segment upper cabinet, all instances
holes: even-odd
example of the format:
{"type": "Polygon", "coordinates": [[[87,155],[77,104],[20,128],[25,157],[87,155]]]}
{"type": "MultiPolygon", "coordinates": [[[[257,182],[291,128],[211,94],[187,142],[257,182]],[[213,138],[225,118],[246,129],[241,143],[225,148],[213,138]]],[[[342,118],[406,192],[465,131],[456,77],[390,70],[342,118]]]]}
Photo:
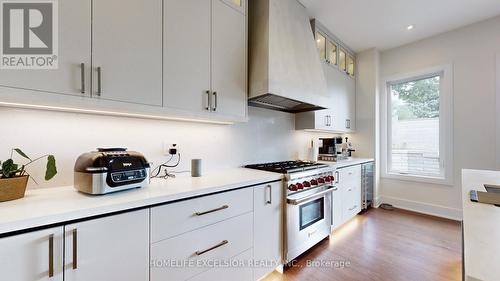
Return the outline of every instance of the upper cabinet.
{"type": "Polygon", "coordinates": [[[93,2],[93,42],[92,53],[92,96],[117,101],[160,106],[162,105],[162,64],[161,60],[162,52],[162,23],[161,0],[101,0],[93,2]]]}
{"type": "Polygon", "coordinates": [[[165,0],[164,41],[164,107],[200,113],[209,116],[216,116],[240,119],[246,117],[246,15],[246,3],[242,0],[216,0],[208,1],[186,0],[165,0]]]}
{"type": "Polygon", "coordinates": [[[16,89],[80,96],[89,95],[90,81],[91,41],[91,0],[75,0],[73,1],[59,1],[59,6],[58,59],[58,68],[49,70],[41,69],[0,69],[0,92],[12,92],[16,89]]]}
{"type": "Polygon", "coordinates": [[[54,2],[59,11],[57,23],[58,69],[0,69],[0,101],[25,107],[36,105],[55,110],[74,111],[93,111],[102,113],[147,116],[154,118],[167,118],[223,122],[239,122],[247,120],[247,0],[213,0],[209,1],[187,0],[76,0],[54,2]]]}
{"type": "Polygon", "coordinates": [[[329,131],[337,133],[351,133],[355,131],[356,119],[356,95],[355,66],[356,62],[354,53],[317,21],[312,19],[311,23],[316,42],[318,49],[318,53],[323,63],[323,69],[325,77],[327,83],[328,95],[330,107],[328,109],[311,112],[307,112],[296,114],[296,129],[301,130],[305,129],[310,130],[329,131]]]}

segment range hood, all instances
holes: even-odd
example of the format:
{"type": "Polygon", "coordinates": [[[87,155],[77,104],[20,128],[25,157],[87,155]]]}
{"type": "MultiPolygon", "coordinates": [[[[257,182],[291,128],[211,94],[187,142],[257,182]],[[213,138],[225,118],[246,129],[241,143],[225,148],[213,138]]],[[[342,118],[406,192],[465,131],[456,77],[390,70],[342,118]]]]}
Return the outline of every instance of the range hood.
{"type": "Polygon", "coordinates": [[[249,4],[249,105],[293,113],[318,110],[331,107],[327,94],[327,88],[324,74],[307,13],[305,7],[296,0],[251,0],[249,4]]]}

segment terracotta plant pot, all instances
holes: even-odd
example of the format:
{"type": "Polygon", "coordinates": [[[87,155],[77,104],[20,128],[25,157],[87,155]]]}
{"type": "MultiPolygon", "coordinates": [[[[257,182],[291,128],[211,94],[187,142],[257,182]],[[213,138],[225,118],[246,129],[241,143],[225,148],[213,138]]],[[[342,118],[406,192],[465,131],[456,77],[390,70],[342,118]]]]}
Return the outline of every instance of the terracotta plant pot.
{"type": "Polygon", "coordinates": [[[20,177],[8,178],[0,178],[0,202],[8,201],[23,198],[25,194],[26,189],[29,176],[18,176],[20,177]]]}

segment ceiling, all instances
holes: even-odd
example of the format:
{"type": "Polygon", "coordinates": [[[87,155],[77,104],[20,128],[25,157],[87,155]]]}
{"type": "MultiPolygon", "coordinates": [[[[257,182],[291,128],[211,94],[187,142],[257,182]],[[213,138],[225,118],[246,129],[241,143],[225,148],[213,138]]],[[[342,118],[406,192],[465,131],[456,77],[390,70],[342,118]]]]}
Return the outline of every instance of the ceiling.
{"type": "Polygon", "coordinates": [[[347,0],[299,0],[308,10],[311,18],[316,18],[348,46],[357,52],[371,48],[376,48],[383,50],[399,46],[476,22],[493,17],[500,14],[500,0],[347,0]],[[413,25],[415,29],[407,30],[408,25],[413,25]]]}

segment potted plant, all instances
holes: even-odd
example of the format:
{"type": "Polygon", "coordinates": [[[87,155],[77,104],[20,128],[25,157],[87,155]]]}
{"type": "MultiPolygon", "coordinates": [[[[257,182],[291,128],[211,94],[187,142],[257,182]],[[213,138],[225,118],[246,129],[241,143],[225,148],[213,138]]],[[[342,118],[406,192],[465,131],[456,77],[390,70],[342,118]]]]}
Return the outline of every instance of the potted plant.
{"type": "MultiPolygon", "coordinates": [[[[31,176],[26,172],[26,167],[35,162],[45,158],[47,159],[45,176],[45,180],[48,181],[52,179],[57,173],[55,157],[52,155],[46,155],[33,159],[26,155],[23,151],[18,148],[16,148],[11,151],[10,159],[4,161],[0,161],[0,202],[24,198],[28,180],[31,176]],[[18,164],[13,160],[14,152],[21,156],[28,161],[24,164],[18,164]]],[[[36,183],[37,183],[32,177],[30,178],[36,183]]]]}

